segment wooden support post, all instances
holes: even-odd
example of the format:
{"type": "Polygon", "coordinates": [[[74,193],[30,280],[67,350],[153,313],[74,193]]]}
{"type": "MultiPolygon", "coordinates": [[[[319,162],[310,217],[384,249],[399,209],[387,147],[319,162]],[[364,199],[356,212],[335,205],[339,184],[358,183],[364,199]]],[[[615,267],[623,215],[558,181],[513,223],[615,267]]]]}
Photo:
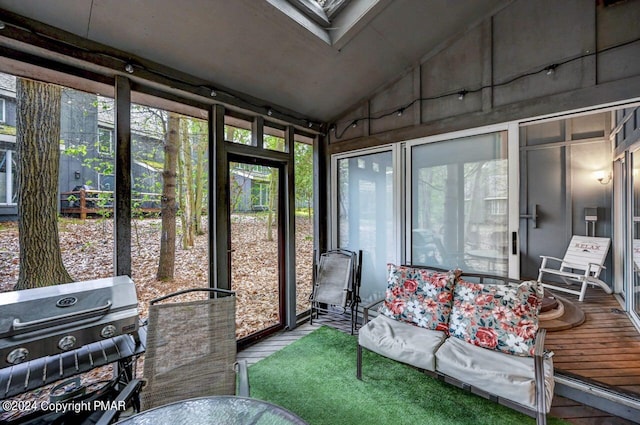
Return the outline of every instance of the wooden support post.
{"type": "Polygon", "coordinates": [[[84,189],[80,190],[80,219],[82,220],[86,220],[87,216],[86,207],[86,192],[84,189]]]}
{"type": "Polygon", "coordinates": [[[131,178],[131,133],[130,124],[131,102],[131,87],[130,82],[126,77],[118,76],[116,80],[115,113],[115,132],[116,136],[115,175],[114,218],[114,270],[116,276],[124,275],[131,276],[131,189],[132,185],[131,178]]]}
{"type": "Polygon", "coordinates": [[[224,122],[225,108],[221,105],[214,105],[210,112],[210,123],[214,155],[210,163],[210,177],[215,183],[214,190],[209,193],[213,203],[213,207],[210,211],[210,216],[214,216],[214,225],[211,229],[209,237],[213,238],[215,267],[210,274],[215,274],[214,287],[222,289],[231,289],[230,273],[231,257],[231,237],[229,223],[229,176],[224,137],[224,122]]]}

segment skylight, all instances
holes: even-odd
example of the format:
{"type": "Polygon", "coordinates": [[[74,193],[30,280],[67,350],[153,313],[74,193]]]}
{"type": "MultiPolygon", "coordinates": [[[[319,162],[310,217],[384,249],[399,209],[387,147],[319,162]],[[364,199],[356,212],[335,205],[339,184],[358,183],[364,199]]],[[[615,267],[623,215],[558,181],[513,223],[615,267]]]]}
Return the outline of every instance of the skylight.
{"type": "Polygon", "coordinates": [[[264,0],[266,1],[319,38],[338,49],[340,49],[380,11],[393,0],[264,0]]]}
{"type": "Polygon", "coordinates": [[[318,24],[324,27],[330,26],[332,20],[349,2],[349,0],[288,0],[291,4],[318,24]]]}

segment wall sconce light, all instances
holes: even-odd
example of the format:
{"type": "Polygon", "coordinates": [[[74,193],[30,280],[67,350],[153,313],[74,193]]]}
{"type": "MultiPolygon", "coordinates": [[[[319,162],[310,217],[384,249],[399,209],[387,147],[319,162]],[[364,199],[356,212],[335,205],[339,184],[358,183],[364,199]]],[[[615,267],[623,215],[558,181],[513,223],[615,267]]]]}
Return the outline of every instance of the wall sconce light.
{"type": "Polygon", "coordinates": [[[612,176],[610,172],[608,173],[604,171],[600,170],[602,171],[595,171],[594,176],[599,183],[603,185],[607,184],[612,180],[612,176]]]}
{"type": "Polygon", "coordinates": [[[133,74],[134,72],[134,68],[132,64],[128,63],[125,66],[125,71],[128,73],[133,74]]]}
{"type": "Polygon", "coordinates": [[[81,174],[80,171],[74,171],[74,177],[77,181],[78,180],[81,178],[81,174]]]}

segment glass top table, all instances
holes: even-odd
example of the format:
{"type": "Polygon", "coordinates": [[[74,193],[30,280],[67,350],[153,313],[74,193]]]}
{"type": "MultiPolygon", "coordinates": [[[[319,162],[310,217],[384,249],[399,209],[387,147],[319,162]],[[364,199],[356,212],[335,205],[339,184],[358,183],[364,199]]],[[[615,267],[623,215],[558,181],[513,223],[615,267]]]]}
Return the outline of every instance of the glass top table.
{"type": "Polygon", "coordinates": [[[201,424],[248,425],[286,425],[290,424],[303,425],[308,425],[305,421],[286,409],[270,403],[256,399],[232,396],[214,396],[183,400],[147,410],[117,422],[122,425],[171,425],[184,424],[197,425],[201,424]]]}

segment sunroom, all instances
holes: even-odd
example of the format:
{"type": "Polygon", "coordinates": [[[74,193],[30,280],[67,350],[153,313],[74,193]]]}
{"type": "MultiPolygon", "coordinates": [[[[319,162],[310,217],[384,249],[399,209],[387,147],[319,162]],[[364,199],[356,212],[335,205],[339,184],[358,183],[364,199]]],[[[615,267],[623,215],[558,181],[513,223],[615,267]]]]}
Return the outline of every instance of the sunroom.
{"type": "MultiPolygon", "coordinates": [[[[240,352],[306,324],[315,263],[322,252],[338,249],[363,252],[360,305],[385,297],[388,263],[452,269],[536,281],[543,255],[562,258],[575,235],[609,240],[599,277],[607,288],[589,286],[584,299],[548,288],[580,316],[567,326],[547,331],[546,348],[554,352],[556,394],[631,422],[640,411],[640,227],[640,159],[640,2],[636,0],[590,1],[464,0],[458,1],[326,0],[148,1],[66,0],[54,2],[0,0],[0,290],[6,293],[32,285],[45,259],[28,269],[22,256],[29,242],[20,238],[21,207],[41,201],[18,196],[30,177],[39,185],[45,180],[19,159],[28,150],[18,144],[27,122],[20,116],[30,81],[58,87],[56,120],[60,127],[53,161],[59,164],[48,193],[55,193],[58,240],[64,266],[73,282],[128,275],[136,285],[139,313],[146,319],[149,300],[183,289],[209,287],[237,292],[236,331],[240,352]]],[[[555,404],[550,415],[562,416],[563,406],[555,404]]]]}

